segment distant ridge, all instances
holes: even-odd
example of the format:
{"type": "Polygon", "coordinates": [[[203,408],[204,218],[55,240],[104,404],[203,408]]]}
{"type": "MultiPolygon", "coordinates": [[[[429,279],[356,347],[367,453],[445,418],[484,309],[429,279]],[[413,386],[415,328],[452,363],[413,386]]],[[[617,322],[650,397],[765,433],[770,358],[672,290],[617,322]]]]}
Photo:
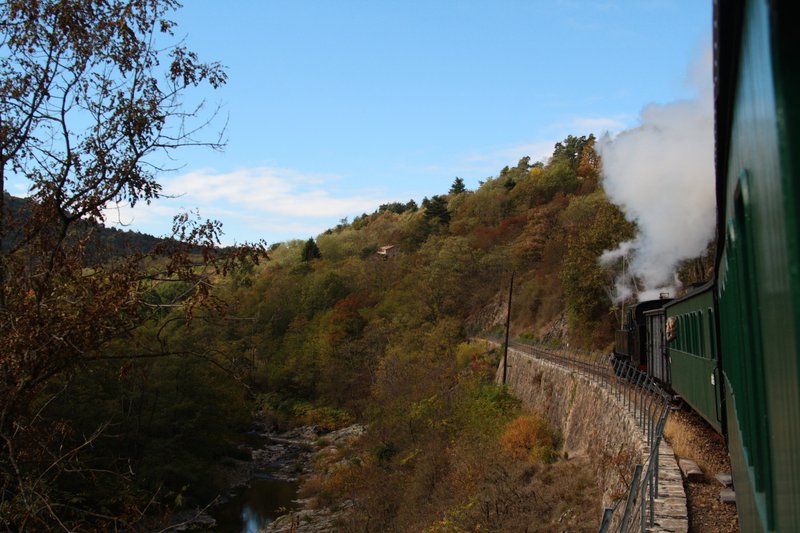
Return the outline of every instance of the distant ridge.
{"type": "MultiPolygon", "coordinates": [[[[137,253],[146,254],[151,252],[156,246],[172,239],[158,237],[132,230],[122,230],[100,224],[91,224],[87,222],[80,226],[83,231],[94,230],[94,236],[91,243],[96,250],[103,250],[104,254],[116,257],[137,253]]],[[[25,222],[30,216],[30,200],[13,196],[4,191],[4,200],[7,219],[14,222],[13,226],[6,229],[7,233],[3,237],[2,250],[8,250],[16,244],[22,236],[25,222]]]]}

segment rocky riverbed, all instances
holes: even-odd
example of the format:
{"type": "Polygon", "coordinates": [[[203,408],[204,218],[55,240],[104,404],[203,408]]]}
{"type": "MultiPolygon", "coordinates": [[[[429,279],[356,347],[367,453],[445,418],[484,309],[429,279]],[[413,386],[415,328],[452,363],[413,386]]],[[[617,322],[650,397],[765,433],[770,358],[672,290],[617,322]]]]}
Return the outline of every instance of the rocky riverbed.
{"type": "Polygon", "coordinates": [[[226,459],[224,468],[230,489],[209,508],[183,512],[173,518],[179,523],[172,528],[176,531],[218,531],[226,533],[238,533],[242,531],[283,532],[314,532],[330,530],[338,514],[326,508],[311,508],[311,499],[299,500],[296,492],[302,479],[315,474],[315,457],[328,454],[336,454],[366,431],[362,425],[353,425],[330,433],[316,426],[303,426],[284,432],[269,431],[263,424],[257,421],[248,437],[251,460],[226,459]],[[266,512],[266,516],[253,516],[258,510],[266,512]],[[253,499],[275,499],[275,503],[253,499]],[[287,514],[281,515],[276,511],[279,507],[287,514]],[[264,488],[265,483],[273,485],[264,488]]]}
{"type": "MultiPolygon", "coordinates": [[[[313,459],[318,458],[335,456],[358,438],[364,434],[366,430],[364,426],[356,424],[336,431],[325,433],[313,427],[305,427],[280,437],[293,445],[303,443],[313,450],[306,458],[302,465],[298,464],[304,477],[316,474],[315,467],[319,462],[313,459]]],[[[336,522],[347,509],[330,509],[313,505],[313,500],[309,498],[297,501],[299,508],[278,518],[260,531],[264,533],[305,533],[334,531],[336,522]]]]}

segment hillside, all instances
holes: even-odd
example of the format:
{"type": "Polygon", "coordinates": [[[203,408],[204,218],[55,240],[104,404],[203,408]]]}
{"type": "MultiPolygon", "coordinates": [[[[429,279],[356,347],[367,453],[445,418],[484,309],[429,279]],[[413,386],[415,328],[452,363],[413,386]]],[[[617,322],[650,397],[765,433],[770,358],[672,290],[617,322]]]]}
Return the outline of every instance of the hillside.
{"type": "MultiPolygon", "coordinates": [[[[77,231],[85,235],[91,233],[93,246],[96,253],[102,252],[104,255],[121,256],[138,253],[145,254],[153,250],[157,245],[164,243],[165,239],[156,237],[136,231],[119,229],[101,224],[90,224],[86,222],[78,226],[77,231]]],[[[26,225],[31,215],[30,200],[13,196],[4,191],[4,206],[6,210],[9,227],[3,241],[3,250],[8,250],[12,248],[24,238],[26,225]]]]}
{"type": "MultiPolygon", "coordinates": [[[[633,236],[634,228],[606,198],[599,183],[600,161],[594,149],[594,136],[570,137],[557,145],[548,164],[522,159],[516,166],[503,168],[496,177],[488,177],[476,191],[466,191],[458,178],[449,191],[425,200],[418,209],[414,202],[389,204],[324,233],[316,241],[322,259],[309,264],[301,279],[313,284],[315,279],[335,275],[344,283],[343,292],[369,293],[370,298],[390,299],[399,291],[418,295],[414,316],[432,323],[443,317],[457,318],[472,334],[494,325],[498,320],[512,270],[517,274],[512,322],[517,333],[534,337],[556,336],[557,341],[585,345],[603,345],[611,339],[613,315],[607,293],[613,286],[616,271],[597,264],[600,253],[633,236]],[[393,246],[390,256],[375,255],[382,246],[393,246]],[[366,276],[372,285],[365,287],[358,282],[366,276]],[[387,264],[376,263],[383,256],[387,264]]],[[[300,254],[296,249],[303,243],[286,243],[274,250],[268,277],[280,279],[300,254]]]]}
{"type": "MultiPolygon", "coordinates": [[[[594,137],[569,137],[556,145],[549,161],[532,163],[527,156],[469,191],[457,177],[449,190],[420,202],[390,203],[311,238],[272,245],[268,261],[202,271],[191,262],[170,263],[159,276],[147,272],[153,263],[143,262],[141,280],[132,286],[144,296],[137,325],[98,346],[85,363],[41,390],[37,423],[60,429],[58,446],[72,445],[83,469],[53,477],[51,494],[71,496],[89,508],[105,507],[115,523],[138,523],[140,508],[159,516],[206,503],[227,489],[225,466],[241,458],[240,441],[253,412],[275,429],[306,424],[326,431],[359,421],[370,429],[344,459],[351,465],[321,478],[307,480],[304,491],[326,506],[358,502],[352,528],[403,531],[439,530],[453,524],[514,528],[532,520],[555,521],[545,506],[524,505],[517,490],[522,479],[528,490],[555,490],[594,502],[594,493],[574,463],[559,460],[559,435],[492,382],[499,355],[467,340],[503,326],[511,273],[515,275],[511,325],[515,337],[601,349],[610,345],[617,313],[609,298],[619,267],[599,265],[599,254],[632,237],[636,229],[604,195],[594,137]],[[193,276],[190,284],[171,277],[176,267],[193,276]],[[480,514],[497,505],[508,506],[508,513],[480,514]],[[569,483],[550,486],[568,471],[569,483]],[[91,448],[80,444],[91,434],[91,448]]],[[[154,238],[97,228],[103,247],[125,256],[152,245],[154,238]]],[[[84,269],[80,281],[93,278],[94,270],[84,269]]],[[[20,200],[7,200],[14,210],[20,200]]]]}
{"type": "MultiPolygon", "coordinates": [[[[253,316],[254,324],[231,324],[224,335],[254,348],[254,378],[262,411],[278,425],[289,422],[334,427],[354,419],[367,422],[370,431],[347,459],[352,466],[307,482],[306,491],[324,505],[355,505],[347,530],[418,531],[442,531],[479,526],[511,531],[531,523],[554,524],[543,508],[520,503],[532,472],[541,481],[562,478],[570,464],[547,455],[559,449],[558,437],[525,418],[515,401],[491,384],[498,355],[465,342],[472,336],[503,327],[510,276],[515,273],[512,313],[512,334],[525,339],[590,348],[607,348],[612,341],[618,311],[609,298],[621,265],[601,266],[600,254],[633,237],[636,229],[604,195],[594,137],[569,137],[556,145],[549,161],[533,163],[527,157],[484,181],[476,191],[467,191],[457,177],[449,190],[421,202],[391,203],[306,241],[294,241],[274,246],[268,265],[236,276],[230,289],[239,316],[253,316]],[[537,451],[509,455],[508,443],[533,437],[537,451]],[[496,515],[489,511],[499,506],[506,510],[496,515]]],[[[577,485],[539,486],[534,490],[590,499],[578,472],[569,475],[577,485]]],[[[691,261],[681,269],[686,281],[703,268],[691,261]]]]}

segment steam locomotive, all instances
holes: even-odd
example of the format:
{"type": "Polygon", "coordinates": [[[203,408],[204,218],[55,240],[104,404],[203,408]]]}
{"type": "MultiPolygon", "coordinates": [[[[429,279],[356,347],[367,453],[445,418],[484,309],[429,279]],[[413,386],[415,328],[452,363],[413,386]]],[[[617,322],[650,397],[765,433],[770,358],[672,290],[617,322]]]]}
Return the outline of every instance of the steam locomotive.
{"type": "Polygon", "coordinates": [[[800,52],[800,33],[795,29],[794,4],[787,0],[716,0],[714,7],[717,227],[717,251],[713,281],[678,299],[644,301],[628,309],[625,325],[617,334],[615,359],[629,361],[668,385],[727,439],[741,531],[800,531],[800,282],[800,52]]]}

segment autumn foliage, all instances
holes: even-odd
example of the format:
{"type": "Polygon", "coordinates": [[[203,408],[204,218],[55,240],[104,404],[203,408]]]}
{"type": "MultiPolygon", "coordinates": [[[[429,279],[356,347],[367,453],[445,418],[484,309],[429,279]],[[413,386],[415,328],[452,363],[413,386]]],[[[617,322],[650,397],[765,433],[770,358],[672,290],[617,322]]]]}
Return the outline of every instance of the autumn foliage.
{"type": "Polygon", "coordinates": [[[158,177],[169,154],[187,145],[221,148],[223,135],[198,136],[214,118],[180,107],[182,93],[198,85],[220,86],[227,78],[220,64],[203,62],[181,43],[172,43],[174,0],[48,0],[0,2],[0,30],[6,55],[0,63],[0,181],[4,188],[10,177],[27,179],[31,196],[13,213],[6,193],[0,196],[0,526],[7,530],[105,530],[167,527],[172,512],[205,504],[226,489],[221,465],[238,459],[237,439],[253,410],[275,428],[304,422],[329,429],[358,419],[370,426],[362,444],[327,484],[317,481],[333,503],[353,504],[352,529],[361,531],[522,530],[557,508],[536,495],[558,481],[552,469],[579,469],[580,465],[557,462],[559,442],[541,417],[523,414],[515,400],[493,382],[499,353],[467,342],[502,323],[507,283],[513,270],[517,281],[512,311],[512,332],[555,342],[601,346],[611,338],[613,315],[607,292],[617,272],[596,263],[600,252],[630,238],[635,229],[604,196],[594,136],[570,137],[556,144],[550,160],[532,163],[527,156],[470,190],[458,178],[448,192],[417,202],[387,204],[311,239],[275,244],[266,264],[262,245],[223,250],[219,246],[220,225],[183,212],[175,217],[172,235],[149,251],[108,249],[97,238],[108,206],[154,201],[162,194],[158,177]],[[392,254],[375,253],[392,245],[392,254]]]}
{"type": "Polygon", "coordinates": [[[516,418],[510,422],[499,439],[501,448],[512,457],[519,460],[527,460],[533,462],[552,462],[557,456],[558,441],[546,419],[540,415],[524,415],[516,418]]]}
{"type": "Polygon", "coordinates": [[[125,395],[132,379],[146,380],[152,365],[140,361],[194,352],[185,348],[170,350],[161,336],[175,322],[221,311],[221,302],[210,290],[217,279],[245,261],[257,261],[263,249],[245,247],[222,254],[218,248],[221,225],[182,213],[175,216],[173,234],[151,251],[112,256],[96,236],[101,227],[105,209],[119,203],[151,202],[162,194],[157,178],[164,155],[186,146],[221,147],[220,140],[202,140],[198,135],[210,118],[182,108],[180,95],[198,85],[220,86],[227,77],[218,63],[204,63],[180,43],[167,44],[174,26],[166,17],[179,4],[171,0],[47,1],[0,2],[0,37],[4,54],[0,66],[0,390],[0,528],[11,531],[43,530],[114,529],[140,521],[151,497],[136,492],[148,484],[131,484],[131,467],[125,460],[139,455],[135,443],[142,424],[127,425],[129,413],[146,413],[144,404],[125,395]],[[4,189],[11,177],[26,182],[30,195],[14,212],[4,189]],[[121,419],[111,415],[107,405],[114,390],[121,419]],[[130,438],[126,445],[105,445],[111,435],[130,438]],[[180,285],[170,297],[166,285],[180,285]]]}

